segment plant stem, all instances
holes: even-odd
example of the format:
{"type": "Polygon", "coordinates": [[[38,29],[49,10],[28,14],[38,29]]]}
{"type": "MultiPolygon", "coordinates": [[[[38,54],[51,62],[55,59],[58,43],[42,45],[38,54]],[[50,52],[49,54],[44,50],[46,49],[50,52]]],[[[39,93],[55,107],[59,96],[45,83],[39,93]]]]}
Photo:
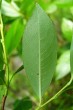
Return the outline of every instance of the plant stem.
{"type": "Polygon", "coordinates": [[[35,109],[38,110],[41,108],[39,107],[37,108],[35,109]]]}
{"type": "Polygon", "coordinates": [[[8,77],[7,76],[8,80],[8,86],[9,84],[9,72],[8,63],[6,51],[4,39],[3,30],[3,23],[1,15],[1,12],[0,14],[1,26],[1,38],[2,36],[1,41],[3,47],[4,57],[5,67],[6,65],[5,69],[6,67],[6,73],[8,77]]]}
{"type": "Polygon", "coordinates": [[[36,109],[37,110],[39,110],[49,103],[53,100],[57,98],[60,94],[62,94],[67,87],[72,83],[73,79],[72,76],[70,80],[58,93],[57,93],[50,99],[46,102],[36,109]]]}
{"type": "Polygon", "coordinates": [[[6,94],[3,98],[3,101],[2,110],[4,110],[6,99],[8,94],[9,82],[9,70],[7,57],[5,45],[4,39],[3,28],[3,23],[1,13],[0,11],[0,17],[1,27],[1,31],[0,29],[1,33],[1,41],[3,49],[4,60],[5,64],[5,72],[7,76],[7,90],[6,94]]]}
{"type": "Polygon", "coordinates": [[[2,104],[3,102],[2,106],[2,110],[4,110],[6,100],[7,96],[6,94],[3,98],[3,100],[2,104]]]}

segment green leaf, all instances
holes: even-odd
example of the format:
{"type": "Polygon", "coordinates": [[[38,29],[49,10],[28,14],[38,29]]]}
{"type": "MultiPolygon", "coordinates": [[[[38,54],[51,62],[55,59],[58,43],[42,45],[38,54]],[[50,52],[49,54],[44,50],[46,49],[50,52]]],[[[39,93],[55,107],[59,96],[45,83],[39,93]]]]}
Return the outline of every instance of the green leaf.
{"type": "Polygon", "coordinates": [[[41,98],[44,93],[49,86],[51,82],[53,75],[55,71],[57,55],[57,40],[55,31],[52,21],[50,19],[39,5],[37,4],[32,16],[28,22],[27,26],[26,27],[25,34],[23,38],[22,47],[23,60],[25,67],[26,72],[28,76],[32,86],[33,86],[33,88],[40,100],[41,100],[41,98]]]}
{"type": "Polygon", "coordinates": [[[30,16],[31,16],[35,2],[34,0],[23,0],[20,7],[20,10],[24,15],[26,19],[30,16]]]}
{"type": "Polygon", "coordinates": [[[19,13],[20,9],[18,7],[13,1],[9,3],[4,0],[2,0],[2,6],[1,10],[2,14],[3,14],[10,17],[17,17],[21,16],[20,11],[19,13]]]}
{"type": "Polygon", "coordinates": [[[1,41],[0,43],[0,70],[4,69],[3,68],[3,51],[1,41]]]}
{"type": "Polygon", "coordinates": [[[63,8],[68,7],[69,7],[73,6],[73,0],[56,0],[55,3],[57,6],[62,8],[65,7],[63,8]]]}
{"type": "Polygon", "coordinates": [[[63,35],[64,33],[64,38],[70,42],[71,42],[72,38],[72,30],[73,22],[65,18],[63,18],[61,27],[62,29],[63,35]]]}
{"type": "Polygon", "coordinates": [[[70,51],[66,50],[68,51],[66,51],[62,54],[58,60],[58,63],[56,69],[56,78],[57,80],[62,78],[67,75],[70,71],[70,51]]]}
{"type": "Polygon", "coordinates": [[[14,104],[14,109],[12,110],[28,110],[32,108],[32,103],[30,99],[28,98],[24,98],[20,100],[16,100],[14,104]]]}
{"type": "Polygon", "coordinates": [[[72,77],[73,77],[73,36],[72,39],[70,52],[70,64],[72,77]]]}
{"type": "Polygon", "coordinates": [[[52,3],[52,4],[49,5],[46,11],[46,12],[50,14],[54,13],[57,9],[57,6],[56,5],[52,3]]]}
{"type": "Polygon", "coordinates": [[[5,76],[5,72],[6,71],[2,70],[0,72],[0,85],[3,85],[4,83],[5,76]]]}
{"type": "Polygon", "coordinates": [[[24,69],[24,66],[22,64],[15,72],[15,74],[19,72],[24,69]]]}
{"type": "Polygon", "coordinates": [[[10,54],[16,47],[17,49],[17,45],[18,46],[23,34],[24,28],[23,21],[22,23],[21,19],[18,19],[12,23],[8,31],[6,36],[5,37],[5,41],[7,53],[10,54]]]}
{"type": "Polygon", "coordinates": [[[14,76],[19,72],[24,69],[24,66],[23,65],[21,66],[15,71],[10,80],[10,82],[11,82],[14,76]]]}

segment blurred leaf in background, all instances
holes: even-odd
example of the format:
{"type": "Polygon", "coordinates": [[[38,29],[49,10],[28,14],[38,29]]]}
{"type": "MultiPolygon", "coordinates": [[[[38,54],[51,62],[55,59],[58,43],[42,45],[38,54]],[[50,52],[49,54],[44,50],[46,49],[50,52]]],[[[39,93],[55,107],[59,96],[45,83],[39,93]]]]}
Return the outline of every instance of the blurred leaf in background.
{"type": "Polygon", "coordinates": [[[6,0],[7,2],[11,2],[13,0],[6,0]]]}
{"type": "Polygon", "coordinates": [[[16,47],[17,49],[17,45],[18,46],[23,34],[24,30],[24,25],[22,19],[18,19],[14,21],[10,26],[10,28],[9,28],[7,33],[5,37],[5,41],[7,53],[10,54],[16,47]]]}
{"type": "Polygon", "coordinates": [[[30,99],[28,98],[30,97],[28,97],[18,100],[17,99],[14,103],[14,109],[12,110],[28,110],[32,108],[32,103],[30,99]]]}
{"type": "Polygon", "coordinates": [[[15,4],[16,3],[12,1],[8,3],[6,0],[2,0],[2,6],[1,10],[2,14],[7,15],[5,16],[16,17],[22,16],[21,15],[19,7],[15,4]]]}
{"type": "Polygon", "coordinates": [[[62,54],[58,60],[58,62],[56,68],[56,78],[57,80],[62,78],[65,77],[69,72],[70,74],[70,51],[66,50],[68,51],[66,51],[62,54]]]}
{"type": "Polygon", "coordinates": [[[72,35],[73,31],[72,33],[73,29],[72,31],[73,26],[73,22],[65,18],[63,18],[62,21],[62,26],[61,24],[62,31],[64,36],[63,37],[70,42],[71,42],[72,38],[72,35]]]}
{"type": "Polygon", "coordinates": [[[34,5],[35,1],[33,0],[22,0],[22,2],[20,8],[21,12],[23,13],[26,18],[28,18],[29,15],[31,15],[34,5]]]}
{"type": "Polygon", "coordinates": [[[73,0],[56,0],[55,3],[57,6],[62,8],[69,7],[73,6],[73,0]]]}

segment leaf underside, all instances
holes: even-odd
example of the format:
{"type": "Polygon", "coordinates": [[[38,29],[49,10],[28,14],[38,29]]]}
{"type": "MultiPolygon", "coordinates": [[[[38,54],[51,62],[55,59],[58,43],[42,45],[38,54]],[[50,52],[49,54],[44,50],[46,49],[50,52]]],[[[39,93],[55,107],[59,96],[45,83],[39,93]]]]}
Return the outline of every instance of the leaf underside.
{"type": "Polygon", "coordinates": [[[51,81],[54,73],[55,71],[57,55],[57,41],[55,32],[53,24],[49,17],[48,17],[41,7],[37,4],[34,11],[32,16],[28,22],[27,26],[26,27],[25,34],[23,38],[22,47],[23,60],[25,67],[26,72],[33,88],[40,100],[41,100],[42,96],[46,90],[48,88],[51,81]]]}

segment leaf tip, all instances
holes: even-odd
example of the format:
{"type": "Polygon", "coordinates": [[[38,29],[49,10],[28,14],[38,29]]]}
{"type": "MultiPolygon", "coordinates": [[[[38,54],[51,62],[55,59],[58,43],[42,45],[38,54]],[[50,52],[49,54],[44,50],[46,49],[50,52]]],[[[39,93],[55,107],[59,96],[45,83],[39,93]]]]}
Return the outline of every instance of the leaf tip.
{"type": "Polygon", "coordinates": [[[40,6],[36,1],[36,8],[40,6]]]}

